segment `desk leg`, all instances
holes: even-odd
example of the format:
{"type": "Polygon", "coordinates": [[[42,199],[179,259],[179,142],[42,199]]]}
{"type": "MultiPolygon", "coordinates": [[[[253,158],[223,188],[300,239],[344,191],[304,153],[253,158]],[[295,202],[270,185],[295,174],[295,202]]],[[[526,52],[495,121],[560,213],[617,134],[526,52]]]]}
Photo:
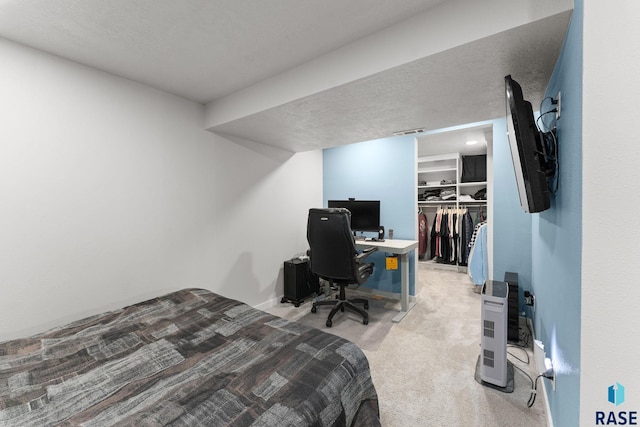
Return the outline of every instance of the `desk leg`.
{"type": "Polygon", "coordinates": [[[400,254],[401,272],[401,309],[399,313],[393,318],[393,322],[397,323],[401,321],[411,309],[415,306],[415,302],[410,304],[409,299],[409,254],[400,254]]]}

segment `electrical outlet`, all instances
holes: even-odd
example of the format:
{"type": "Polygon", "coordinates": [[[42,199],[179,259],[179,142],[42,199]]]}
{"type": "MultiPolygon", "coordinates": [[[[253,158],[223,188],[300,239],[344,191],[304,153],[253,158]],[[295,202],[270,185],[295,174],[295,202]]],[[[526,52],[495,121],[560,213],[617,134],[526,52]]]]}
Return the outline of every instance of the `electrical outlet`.
{"type": "Polygon", "coordinates": [[[532,307],[535,305],[535,296],[528,291],[525,291],[524,294],[524,304],[532,307]]]}
{"type": "Polygon", "coordinates": [[[549,379],[551,383],[553,392],[555,390],[555,369],[552,362],[551,358],[547,357],[544,346],[541,341],[535,339],[533,346],[534,360],[537,372],[545,378],[549,379]]]}

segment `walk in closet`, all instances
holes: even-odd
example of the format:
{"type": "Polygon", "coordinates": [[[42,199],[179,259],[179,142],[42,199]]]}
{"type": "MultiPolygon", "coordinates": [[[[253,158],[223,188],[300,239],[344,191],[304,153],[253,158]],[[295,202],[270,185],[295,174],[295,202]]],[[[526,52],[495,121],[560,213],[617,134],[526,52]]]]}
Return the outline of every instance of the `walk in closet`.
{"type": "Polygon", "coordinates": [[[461,272],[466,272],[473,243],[480,225],[489,223],[489,199],[492,193],[492,125],[480,125],[443,132],[427,133],[416,138],[417,144],[416,173],[416,203],[418,215],[418,234],[421,242],[418,261],[434,268],[455,269],[461,272]]]}

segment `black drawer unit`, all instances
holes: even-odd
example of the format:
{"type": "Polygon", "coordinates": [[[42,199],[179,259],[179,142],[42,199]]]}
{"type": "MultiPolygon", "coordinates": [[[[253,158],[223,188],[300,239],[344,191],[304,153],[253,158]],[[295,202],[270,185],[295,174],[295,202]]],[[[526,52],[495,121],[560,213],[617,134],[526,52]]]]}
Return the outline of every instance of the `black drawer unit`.
{"type": "Polygon", "coordinates": [[[509,285],[508,306],[508,320],[507,339],[508,341],[519,342],[519,297],[518,274],[513,272],[505,272],[504,281],[509,285]]]}

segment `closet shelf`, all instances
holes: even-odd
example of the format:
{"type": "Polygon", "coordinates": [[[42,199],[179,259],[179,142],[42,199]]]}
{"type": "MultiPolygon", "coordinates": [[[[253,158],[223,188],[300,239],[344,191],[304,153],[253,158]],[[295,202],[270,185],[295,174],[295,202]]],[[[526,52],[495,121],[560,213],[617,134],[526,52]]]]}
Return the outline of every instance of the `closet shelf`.
{"type": "Polygon", "coordinates": [[[435,205],[452,204],[456,204],[457,202],[457,200],[451,200],[431,201],[420,201],[420,199],[417,203],[420,205],[435,205]]]}
{"type": "Polygon", "coordinates": [[[421,168],[416,171],[419,173],[434,173],[451,172],[455,172],[458,170],[454,167],[442,167],[440,168],[421,168]]]}
{"type": "Polygon", "coordinates": [[[478,186],[479,187],[484,186],[486,187],[487,186],[487,182],[485,181],[481,181],[483,182],[461,182],[457,185],[460,187],[474,187],[478,186]]]}
{"type": "Polygon", "coordinates": [[[486,205],[488,201],[484,200],[462,201],[452,200],[430,201],[423,201],[417,200],[418,205],[429,205],[434,206],[448,204],[454,204],[459,203],[460,206],[467,205],[486,205]]]}
{"type": "Polygon", "coordinates": [[[434,188],[432,189],[441,188],[455,188],[456,186],[455,182],[454,184],[450,184],[426,185],[418,185],[418,188],[421,189],[425,189],[434,188]]]}

